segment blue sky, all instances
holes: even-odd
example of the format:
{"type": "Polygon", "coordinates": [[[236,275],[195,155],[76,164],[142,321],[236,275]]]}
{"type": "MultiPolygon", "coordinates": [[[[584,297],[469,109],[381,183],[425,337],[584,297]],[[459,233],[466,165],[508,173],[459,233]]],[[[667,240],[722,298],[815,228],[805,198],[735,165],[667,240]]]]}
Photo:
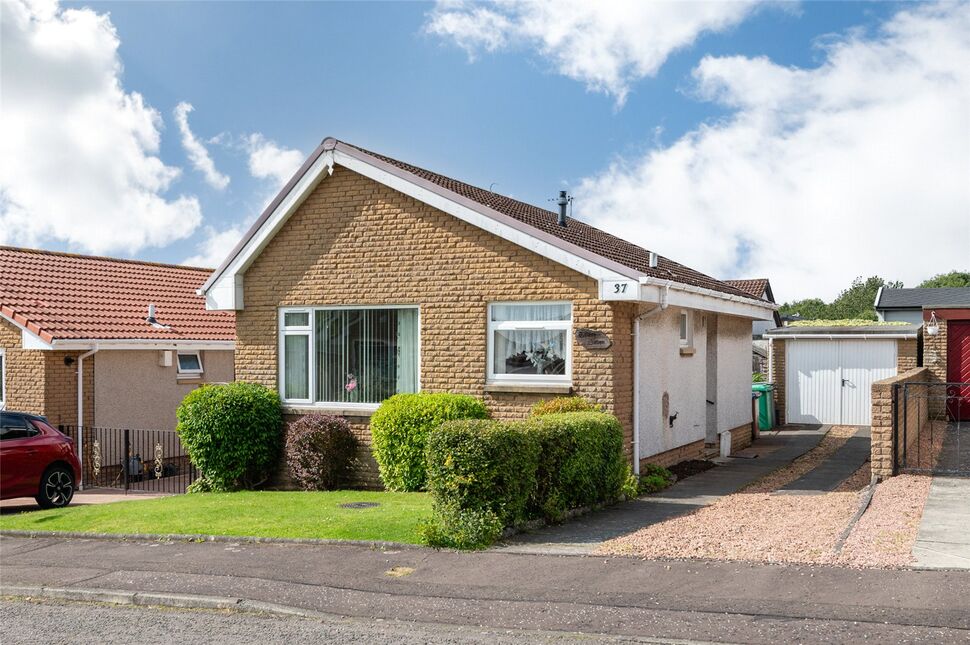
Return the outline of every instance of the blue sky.
{"type": "MultiPolygon", "coordinates": [[[[589,80],[566,73],[536,41],[524,36],[489,50],[457,35],[428,31],[435,13],[449,10],[427,3],[246,3],[98,2],[62,4],[62,8],[89,9],[114,25],[122,91],[139,94],[159,116],[157,158],[179,173],[156,194],[169,202],[185,195],[197,200],[200,219],[177,234],[92,243],[83,233],[62,236],[57,230],[8,236],[7,243],[33,242],[46,248],[103,253],[169,262],[218,257],[206,249],[207,234],[242,230],[278,187],[278,177],[254,177],[248,164],[247,138],[255,134],[283,149],[309,153],[324,136],[332,136],[460,178],[541,205],[563,187],[577,193],[576,212],[582,217],[654,249],[653,239],[669,241],[659,252],[725,278],[769,271],[778,265],[753,261],[769,244],[753,230],[759,218],[786,216],[785,196],[777,196],[777,209],[766,214],[764,204],[736,205],[718,218],[733,220],[731,226],[709,225],[710,213],[700,213],[683,235],[722,237],[733,252],[708,262],[711,253],[678,243],[669,223],[651,233],[651,210],[672,202],[643,194],[644,212],[632,219],[615,210],[636,211],[641,200],[603,197],[611,191],[629,196],[629,182],[649,183],[651,153],[673,150],[705,130],[736,120],[739,100],[723,99],[723,86],[750,77],[714,80],[720,89],[704,91],[695,73],[703,59],[742,59],[751,69],[762,57],[779,70],[813,70],[830,63],[830,44],[859,40],[874,48],[886,23],[911,6],[891,3],[792,3],[759,5],[729,26],[696,33],[688,45],[668,53],[655,73],[633,74],[624,101],[613,91],[592,90],[589,80]],[[173,111],[180,102],[190,102],[189,127],[229,185],[216,189],[193,167],[179,134],[173,111]],[[750,207],[752,222],[741,222],[750,207]]],[[[808,272],[812,249],[805,249],[801,273],[785,274],[780,296],[833,295],[839,281],[846,285],[857,273],[891,272],[895,265],[856,263],[825,275],[823,285],[808,272]]],[[[911,281],[949,268],[955,253],[944,253],[943,263],[884,276],[911,281]]],[[[959,214],[968,204],[959,190],[946,205],[962,237],[959,214]]],[[[656,217],[676,220],[690,215],[673,212],[656,217]]],[[[705,199],[708,209],[721,198],[705,199]]]]}

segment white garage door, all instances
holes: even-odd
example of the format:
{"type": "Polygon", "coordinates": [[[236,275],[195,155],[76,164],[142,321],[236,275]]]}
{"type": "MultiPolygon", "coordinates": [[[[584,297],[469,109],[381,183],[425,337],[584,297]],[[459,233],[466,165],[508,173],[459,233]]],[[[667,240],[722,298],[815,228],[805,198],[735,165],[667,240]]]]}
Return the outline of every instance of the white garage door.
{"type": "Polygon", "coordinates": [[[786,367],[787,419],[789,423],[822,424],[867,425],[871,424],[871,386],[873,382],[896,375],[896,340],[801,340],[786,341],[786,367]]]}

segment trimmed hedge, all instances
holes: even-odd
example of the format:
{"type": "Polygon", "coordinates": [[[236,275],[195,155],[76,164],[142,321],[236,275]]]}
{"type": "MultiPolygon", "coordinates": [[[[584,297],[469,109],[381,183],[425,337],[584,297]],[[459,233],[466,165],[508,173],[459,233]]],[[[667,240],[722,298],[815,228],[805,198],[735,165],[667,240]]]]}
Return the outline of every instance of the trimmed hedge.
{"type": "Polygon", "coordinates": [[[285,450],[286,461],[292,475],[303,490],[334,490],[348,482],[355,459],[357,443],[346,418],[316,414],[308,414],[289,424],[287,428],[285,450]]]}
{"type": "Polygon", "coordinates": [[[602,411],[602,405],[595,404],[582,397],[576,396],[569,396],[567,397],[560,397],[548,400],[542,400],[533,405],[530,413],[534,417],[555,414],[573,412],[598,412],[602,411]]]}
{"type": "Polygon", "coordinates": [[[622,427],[614,416],[600,412],[547,415],[522,422],[472,421],[449,421],[431,433],[427,446],[428,488],[433,498],[434,516],[422,528],[422,535],[428,545],[461,548],[484,548],[499,538],[502,529],[535,518],[558,520],[571,508],[616,501],[629,492],[629,468],[623,453],[622,427]]]}
{"type": "Polygon", "coordinates": [[[386,488],[393,491],[416,491],[425,489],[427,475],[425,451],[429,433],[446,421],[462,419],[487,419],[488,411],[483,402],[473,396],[447,393],[416,393],[395,395],[384,401],[370,419],[370,427],[372,435],[372,451],[378,464],[381,478],[386,488]]]}
{"type": "Polygon", "coordinates": [[[177,433],[193,464],[199,470],[200,478],[191,487],[191,491],[229,491],[256,487],[267,479],[278,462],[282,440],[282,414],[280,398],[274,390],[252,383],[235,382],[230,384],[204,385],[187,394],[177,409],[177,433]]]}
{"type": "Polygon", "coordinates": [[[623,453],[623,432],[621,424],[614,416],[600,412],[572,412],[544,415],[533,421],[529,428],[539,442],[541,456],[536,476],[536,485],[530,514],[558,521],[567,510],[617,499],[620,495],[627,475],[628,465],[623,453]]]}

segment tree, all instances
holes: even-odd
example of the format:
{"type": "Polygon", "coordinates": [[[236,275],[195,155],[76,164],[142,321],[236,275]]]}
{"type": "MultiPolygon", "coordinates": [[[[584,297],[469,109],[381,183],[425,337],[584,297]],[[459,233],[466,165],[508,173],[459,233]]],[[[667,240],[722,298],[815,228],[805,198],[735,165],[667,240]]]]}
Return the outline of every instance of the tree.
{"type": "Polygon", "coordinates": [[[962,287],[970,287],[970,272],[953,270],[949,272],[936,275],[918,285],[919,288],[962,287]]]}
{"type": "Polygon", "coordinates": [[[876,275],[863,281],[861,277],[857,277],[849,288],[842,291],[829,307],[829,314],[832,319],[860,319],[877,320],[874,305],[876,294],[880,288],[902,288],[902,283],[897,281],[893,282],[886,281],[876,275]]]}
{"type": "Polygon", "coordinates": [[[811,298],[782,304],[779,309],[779,314],[783,316],[788,316],[796,314],[805,319],[821,319],[828,318],[828,306],[825,302],[818,298],[811,298]]]}

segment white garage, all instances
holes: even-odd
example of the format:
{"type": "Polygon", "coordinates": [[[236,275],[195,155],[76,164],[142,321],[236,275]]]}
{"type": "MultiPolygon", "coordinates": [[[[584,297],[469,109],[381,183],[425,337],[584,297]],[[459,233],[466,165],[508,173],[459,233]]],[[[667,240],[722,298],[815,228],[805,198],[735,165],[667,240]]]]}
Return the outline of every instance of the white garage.
{"type": "Polygon", "coordinates": [[[871,421],[871,387],[874,382],[897,375],[899,360],[899,340],[907,340],[914,345],[917,327],[896,325],[850,328],[816,327],[788,327],[769,331],[772,352],[784,352],[783,360],[774,359],[774,365],[783,365],[783,373],[770,375],[781,395],[779,402],[784,405],[784,417],[787,423],[804,424],[870,425],[871,421]]]}

